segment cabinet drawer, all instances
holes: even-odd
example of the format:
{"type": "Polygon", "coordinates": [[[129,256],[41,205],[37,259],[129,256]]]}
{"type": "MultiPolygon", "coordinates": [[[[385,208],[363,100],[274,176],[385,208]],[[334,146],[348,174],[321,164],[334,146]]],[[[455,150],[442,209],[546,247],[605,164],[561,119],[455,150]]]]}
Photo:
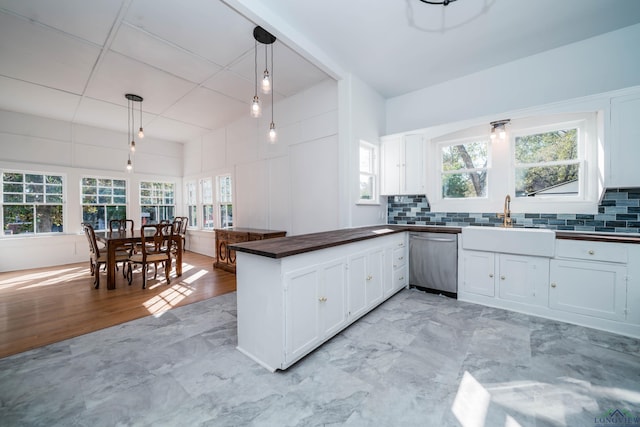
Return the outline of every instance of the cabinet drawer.
{"type": "Polygon", "coordinates": [[[393,284],[393,289],[396,289],[404,287],[408,284],[408,273],[406,267],[402,267],[398,268],[394,268],[392,276],[393,284]]]}
{"type": "Polygon", "coordinates": [[[396,247],[393,251],[393,268],[398,268],[404,266],[406,263],[406,258],[407,252],[405,248],[403,247],[396,247]]]}
{"type": "Polygon", "coordinates": [[[556,258],[570,258],[594,261],[599,261],[621,263],[627,263],[627,248],[623,245],[614,243],[596,242],[564,240],[560,239],[556,241],[556,258]]]}

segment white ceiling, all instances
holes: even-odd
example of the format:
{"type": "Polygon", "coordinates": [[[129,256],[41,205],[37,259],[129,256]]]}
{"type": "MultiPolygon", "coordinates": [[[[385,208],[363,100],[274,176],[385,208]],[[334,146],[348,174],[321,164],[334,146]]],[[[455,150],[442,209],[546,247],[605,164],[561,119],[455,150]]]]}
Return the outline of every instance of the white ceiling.
{"type": "MultiPolygon", "coordinates": [[[[316,58],[329,58],[342,71],[352,72],[388,98],[640,22],[640,0],[458,0],[446,7],[425,4],[417,0],[324,0],[320,2],[293,0],[224,0],[249,16],[264,16],[252,22],[218,0],[0,0],[0,108],[126,132],[127,115],[125,93],[134,93],[143,97],[143,122],[147,135],[183,143],[248,114],[248,107],[254,91],[254,41],[251,34],[256,23],[283,37],[274,47],[275,102],[330,77],[322,71],[330,69],[316,58]],[[299,54],[281,42],[294,46],[299,54]]],[[[259,51],[259,71],[263,69],[264,51],[259,51]]]]}

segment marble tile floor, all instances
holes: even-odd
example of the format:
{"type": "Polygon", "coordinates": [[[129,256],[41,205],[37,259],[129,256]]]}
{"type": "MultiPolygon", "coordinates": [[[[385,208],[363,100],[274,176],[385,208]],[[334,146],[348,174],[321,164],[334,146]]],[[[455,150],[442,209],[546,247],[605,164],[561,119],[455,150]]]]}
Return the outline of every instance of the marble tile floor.
{"type": "Polygon", "coordinates": [[[235,292],[175,309],[156,317],[147,317],[9,357],[0,360],[0,426],[429,426],[499,427],[536,426],[598,426],[605,411],[616,409],[640,417],[640,341],[581,327],[467,303],[414,290],[403,290],[287,371],[270,373],[236,350],[236,315],[235,292]]]}

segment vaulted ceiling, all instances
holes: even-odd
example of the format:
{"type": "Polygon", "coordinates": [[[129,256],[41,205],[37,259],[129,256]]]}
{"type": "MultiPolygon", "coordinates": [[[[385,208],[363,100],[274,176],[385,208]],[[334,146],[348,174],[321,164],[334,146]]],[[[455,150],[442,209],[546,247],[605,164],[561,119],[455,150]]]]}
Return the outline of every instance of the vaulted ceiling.
{"type": "MultiPolygon", "coordinates": [[[[248,114],[249,104],[254,92],[254,42],[251,31],[260,24],[280,37],[274,48],[275,103],[329,78],[339,78],[341,73],[352,72],[386,98],[395,96],[640,22],[640,0],[458,0],[445,7],[425,4],[418,0],[325,0],[321,2],[279,0],[0,0],[0,108],[126,132],[127,108],[126,92],[143,96],[143,122],[147,135],[183,143],[248,114]]],[[[264,48],[260,46],[258,72],[264,68],[264,48]]]]}

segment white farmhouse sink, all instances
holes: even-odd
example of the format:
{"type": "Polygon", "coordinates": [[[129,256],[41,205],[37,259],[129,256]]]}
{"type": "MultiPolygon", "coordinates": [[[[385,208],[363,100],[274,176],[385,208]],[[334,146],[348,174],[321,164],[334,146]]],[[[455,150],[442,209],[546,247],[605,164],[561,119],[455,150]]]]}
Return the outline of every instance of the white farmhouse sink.
{"type": "Polygon", "coordinates": [[[555,250],[555,233],[553,230],[543,229],[488,227],[479,227],[470,226],[462,228],[462,245],[463,249],[526,255],[549,257],[553,257],[555,250]]]}

